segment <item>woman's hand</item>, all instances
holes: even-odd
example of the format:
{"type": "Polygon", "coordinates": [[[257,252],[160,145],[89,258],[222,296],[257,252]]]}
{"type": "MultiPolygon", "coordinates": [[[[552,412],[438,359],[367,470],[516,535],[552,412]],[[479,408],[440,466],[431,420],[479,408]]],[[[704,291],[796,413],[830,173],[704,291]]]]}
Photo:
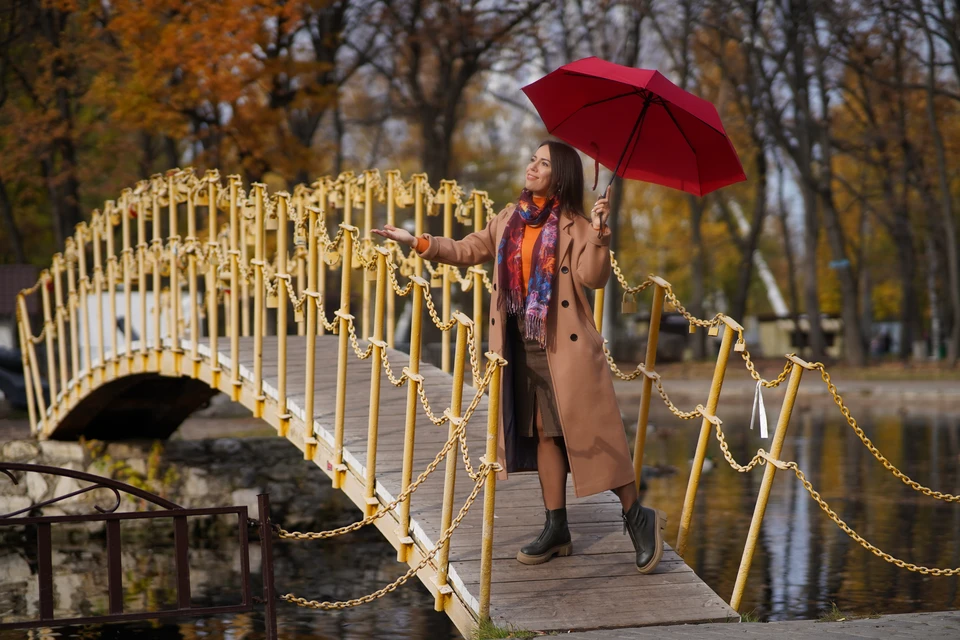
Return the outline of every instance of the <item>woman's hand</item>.
{"type": "Polygon", "coordinates": [[[406,230],[389,224],[385,224],[383,229],[371,229],[372,233],[379,235],[386,238],[397,242],[402,245],[408,246],[412,248],[416,246],[416,238],[406,230]]]}
{"type": "Polygon", "coordinates": [[[591,210],[592,225],[594,229],[599,231],[606,222],[607,217],[609,214],[609,197],[611,185],[608,185],[606,192],[601,198],[599,198],[591,210]]]}

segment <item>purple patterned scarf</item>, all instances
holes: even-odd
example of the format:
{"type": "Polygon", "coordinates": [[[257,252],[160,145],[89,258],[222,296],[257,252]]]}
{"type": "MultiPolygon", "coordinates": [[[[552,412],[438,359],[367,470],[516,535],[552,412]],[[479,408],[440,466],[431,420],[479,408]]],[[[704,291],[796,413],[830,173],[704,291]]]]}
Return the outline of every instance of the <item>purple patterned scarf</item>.
{"type": "Polygon", "coordinates": [[[498,306],[506,305],[507,314],[515,315],[524,314],[525,338],[537,340],[543,348],[546,343],[546,321],[555,270],[555,257],[559,223],[559,200],[555,195],[548,199],[541,210],[533,201],[532,192],[523,188],[515,213],[510,217],[501,239],[497,256],[500,283],[502,288],[498,306]],[[522,275],[522,243],[526,225],[538,226],[544,226],[533,248],[526,298],[523,298],[521,281],[522,275]]]}

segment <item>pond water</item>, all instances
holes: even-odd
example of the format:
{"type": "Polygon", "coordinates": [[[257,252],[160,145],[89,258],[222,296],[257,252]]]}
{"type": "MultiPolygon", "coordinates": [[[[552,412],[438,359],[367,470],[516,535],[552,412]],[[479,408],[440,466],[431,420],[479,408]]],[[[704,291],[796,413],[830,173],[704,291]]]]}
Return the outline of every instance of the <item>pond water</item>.
{"type": "MultiPolygon", "coordinates": [[[[781,471],[776,477],[741,610],[754,612],[765,620],[812,619],[835,604],[844,613],[859,615],[960,609],[960,578],[925,576],[895,567],[862,548],[829,520],[791,472],[781,471]]],[[[797,461],[815,488],[846,523],[872,543],[896,557],[927,567],[960,567],[960,506],[921,495],[892,476],[867,450],[831,403],[797,407],[781,458],[797,461]]],[[[707,467],[700,485],[686,561],[724,599],[729,601],[763,471],[740,475],[728,467],[712,434],[707,467]]],[[[393,550],[372,530],[366,530],[328,541],[275,544],[277,589],[321,599],[346,599],[371,592],[402,574],[393,550]]],[[[380,639],[456,638],[460,636],[444,615],[433,611],[433,599],[419,582],[414,581],[373,603],[340,612],[317,612],[279,603],[280,638],[380,639]]],[[[949,493],[960,493],[960,414],[920,408],[909,411],[857,411],[860,424],[882,452],[906,474],[925,485],[949,493]]],[[[644,502],[668,511],[667,542],[675,544],[689,467],[700,428],[699,421],[679,422],[654,405],[645,461],[667,472],[650,479],[644,502]]],[[[0,640],[19,638],[215,638],[257,640],[263,637],[262,611],[250,614],[185,618],[170,622],[107,625],[95,628],[60,628],[44,632],[0,632],[0,640]]],[[[194,541],[191,561],[194,605],[229,604],[237,600],[239,571],[235,538],[208,535],[194,541]]],[[[176,597],[171,545],[162,538],[131,543],[123,566],[135,566],[138,579],[126,585],[129,610],[172,607],[176,597]]],[[[58,547],[58,586],[98,572],[105,563],[102,539],[95,537],[58,547]]],[[[742,464],[768,443],[749,430],[750,413],[723,415],[732,453],[742,464]]],[[[12,591],[9,575],[0,575],[0,619],[25,614],[30,598],[12,591]]],[[[106,583],[96,583],[71,599],[72,614],[105,607],[106,583]]],[[[9,540],[0,546],[0,559],[24,555],[22,547],[9,540]]],[[[291,446],[290,465],[303,463],[291,446]]],[[[347,523],[360,512],[343,512],[341,519],[347,523]]]]}

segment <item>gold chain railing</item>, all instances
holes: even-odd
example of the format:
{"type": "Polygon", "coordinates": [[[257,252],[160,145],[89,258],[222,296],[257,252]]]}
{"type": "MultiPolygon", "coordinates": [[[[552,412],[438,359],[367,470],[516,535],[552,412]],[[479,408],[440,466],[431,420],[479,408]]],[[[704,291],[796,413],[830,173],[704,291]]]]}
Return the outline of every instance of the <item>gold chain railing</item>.
{"type": "Polygon", "coordinates": [[[311,600],[288,593],[280,598],[299,607],[324,610],[340,610],[368,603],[380,598],[401,586],[433,560],[448,542],[476,499],[488,474],[499,469],[499,465],[495,463],[490,464],[484,463],[469,495],[450,526],[446,529],[431,551],[424,555],[420,562],[413,566],[404,574],[388,585],[370,594],[355,599],[334,602],[311,600]]]}

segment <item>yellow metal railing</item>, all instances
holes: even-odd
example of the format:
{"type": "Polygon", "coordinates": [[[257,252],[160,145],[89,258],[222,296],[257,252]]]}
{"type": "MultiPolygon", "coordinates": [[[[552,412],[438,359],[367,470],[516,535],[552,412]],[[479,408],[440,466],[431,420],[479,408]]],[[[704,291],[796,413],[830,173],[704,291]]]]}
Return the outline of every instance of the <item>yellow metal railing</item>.
{"type": "MultiPolygon", "coordinates": [[[[412,208],[415,232],[423,233],[426,215],[443,215],[444,234],[455,236],[455,223],[480,229],[495,213],[486,192],[465,193],[456,182],[444,180],[435,191],[423,173],[404,181],[399,171],[346,173],[273,194],[256,182],[246,192],[238,175],[222,181],[216,170],[199,177],[190,169],[170,171],[137,184],[79,225],[36,284],[17,296],[18,324],[31,428],[40,437],[49,436],[63,417],[91,390],[120,376],[146,372],[197,377],[243,403],[301,447],[307,460],[324,460],[334,487],[355,492],[365,511],[363,520],[333,531],[309,533],[277,531],[282,538],[311,539],[340,535],[392,514],[398,526],[387,534],[411,569],[397,581],[365,597],[338,603],[312,601],[289,594],[284,598],[302,606],[325,609],[354,606],[389,593],[426,566],[432,566],[437,610],[446,610],[454,618],[467,608],[456,601],[448,579],[449,540],[482,488],[484,495],[479,606],[465,626],[489,614],[500,372],[506,362],[491,352],[482,363],[483,291],[493,289],[487,270],[480,265],[465,270],[429,262],[391,242],[376,246],[370,232],[376,223],[375,204],[385,204],[385,222],[396,225],[398,209],[412,208]],[[400,495],[385,505],[376,492],[376,473],[381,381],[384,373],[390,385],[407,387],[400,495]],[[357,359],[371,361],[366,464],[362,474],[347,463],[344,447],[348,371],[352,352],[357,359]],[[440,539],[429,552],[418,547],[410,532],[411,495],[443,461],[445,465],[440,539]],[[317,335],[337,334],[337,378],[332,445],[314,432],[317,335]],[[420,371],[424,312],[441,331],[441,368],[453,374],[449,408],[433,410],[420,371]],[[288,314],[292,308],[296,335],[305,335],[303,415],[297,420],[288,404],[288,314]],[[429,466],[414,479],[414,442],[420,414],[436,426],[448,425],[448,439],[429,466]],[[488,397],[487,449],[477,469],[471,464],[465,429],[485,393],[488,397]],[[409,358],[397,378],[387,352],[396,343],[397,298],[410,297],[409,358]],[[455,517],[454,501],[458,451],[474,489],[455,517]],[[340,304],[329,316],[325,304],[329,270],[340,269],[340,304]],[[269,332],[276,345],[276,390],[264,388],[264,357],[275,357],[264,344],[269,332]],[[33,334],[26,299],[39,291],[43,322],[39,335],[33,334]],[[252,373],[240,375],[240,337],[253,336],[252,373]],[[472,293],[472,314],[454,311],[453,286],[472,293]],[[37,345],[44,346],[50,402],[44,397],[37,345]],[[466,410],[461,410],[468,365],[474,394],[466,410]],[[121,340],[113,324],[121,308],[125,322],[121,340]],[[359,288],[359,320],[353,312],[351,292],[359,288]],[[139,323],[134,327],[134,289],[137,294],[139,323]],[[229,343],[228,356],[220,354],[220,337],[229,343]],[[361,270],[359,287],[354,287],[354,270],[361,270]],[[439,311],[432,294],[441,288],[439,311]],[[357,325],[368,345],[361,348],[357,325]],[[355,224],[353,209],[364,211],[355,224]],[[267,332],[271,317],[277,330],[267,332]]],[[[796,464],[779,460],[802,372],[818,369],[845,419],[878,461],[907,485],[935,499],[957,502],[960,497],[928,489],[902,473],[874,447],[845,406],[823,365],[788,355],[782,373],[766,381],[756,371],[738,323],[720,313],[707,320],[694,317],[680,303],[669,282],[652,275],[631,286],[611,252],[612,270],[623,291],[623,312],[635,312],[638,293],[653,290],[645,361],[632,371],[622,372],[605,346],[605,354],[614,376],[642,383],[634,453],[636,480],[640,482],[651,399],[654,388],[670,411],[680,419],[701,419],[701,428],[681,515],[676,551],[683,556],[693,529],[693,510],[710,433],[715,432],[725,459],[740,473],[767,463],[730,605],[739,607],[776,469],[792,469],[824,512],[864,547],[900,567],[935,575],[956,575],[960,570],[918,567],[887,555],[856,534],[825,504],[796,464]],[[739,353],[752,379],[767,388],[788,383],[770,453],[760,450],[747,466],[738,465],[727,448],[717,407],[731,352],[739,353]],[[670,400],[656,367],[660,319],[666,305],[712,336],[723,334],[706,403],[684,412],[670,400]]],[[[595,324],[602,325],[603,289],[599,289],[594,303],[595,324]]]]}

